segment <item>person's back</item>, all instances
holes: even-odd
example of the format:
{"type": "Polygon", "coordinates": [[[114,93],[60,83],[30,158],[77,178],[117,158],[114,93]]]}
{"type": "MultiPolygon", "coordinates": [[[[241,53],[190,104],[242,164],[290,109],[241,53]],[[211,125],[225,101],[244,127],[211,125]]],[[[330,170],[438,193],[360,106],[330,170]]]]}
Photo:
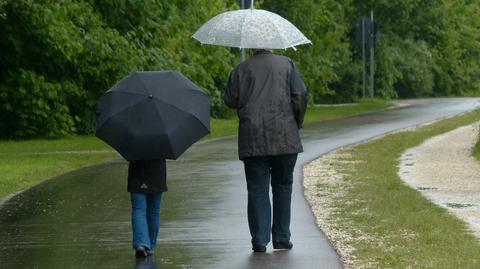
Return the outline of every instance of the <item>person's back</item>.
{"type": "Polygon", "coordinates": [[[224,99],[225,103],[230,107],[236,109],[239,117],[239,157],[244,163],[248,194],[248,219],[253,252],[265,252],[270,239],[270,233],[273,238],[273,248],[278,249],[290,249],[294,246],[290,241],[290,219],[293,173],[298,153],[303,151],[299,133],[306,108],[306,88],[292,61],[286,57],[276,55],[266,50],[257,50],[255,56],[236,67],[231,73],[224,99]],[[269,184],[272,184],[273,202],[273,218],[271,218],[271,206],[269,196],[269,184]]]}
{"type": "Polygon", "coordinates": [[[298,131],[302,124],[306,103],[306,89],[292,61],[287,57],[276,55],[267,51],[262,51],[235,68],[230,77],[227,91],[225,95],[225,102],[229,107],[237,109],[240,124],[239,129],[239,151],[240,159],[253,156],[275,155],[302,152],[302,147],[298,131]]]}

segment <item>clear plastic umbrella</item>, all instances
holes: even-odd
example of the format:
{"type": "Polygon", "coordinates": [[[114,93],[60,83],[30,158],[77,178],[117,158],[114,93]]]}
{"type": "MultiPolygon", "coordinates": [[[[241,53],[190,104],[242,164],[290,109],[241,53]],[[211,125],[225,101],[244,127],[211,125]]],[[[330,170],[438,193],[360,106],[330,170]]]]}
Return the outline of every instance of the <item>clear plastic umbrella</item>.
{"type": "Polygon", "coordinates": [[[295,49],[295,46],[312,43],[308,38],[306,38],[291,22],[276,14],[265,10],[253,9],[253,3],[252,8],[226,12],[220,14],[211,19],[200,28],[192,37],[204,44],[218,45],[242,48],[286,49],[291,48],[295,49]]]}

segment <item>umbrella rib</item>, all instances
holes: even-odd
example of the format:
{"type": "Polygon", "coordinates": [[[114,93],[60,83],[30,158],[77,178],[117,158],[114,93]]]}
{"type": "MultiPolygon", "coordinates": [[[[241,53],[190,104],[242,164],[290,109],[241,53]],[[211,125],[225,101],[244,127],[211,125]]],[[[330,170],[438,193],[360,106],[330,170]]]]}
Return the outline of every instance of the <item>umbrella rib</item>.
{"type": "MultiPolygon", "coordinates": [[[[174,105],[166,102],[162,100],[156,98],[154,99],[162,103],[182,112],[185,112],[185,110],[174,105]]],[[[196,115],[192,114],[191,114],[192,116],[202,123],[203,126],[206,126],[203,123],[196,115]]]]}
{"type": "MultiPolygon", "coordinates": [[[[147,100],[141,100],[133,106],[126,107],[126,108],[117,113],[116,113],[108,118],[96,132],[97,135],[102,132],[103,129],[114,117],[115,116],[119,114],[124,113],[128,110],[130,110],[134,108],[134,106],[135,106],[142,102],[144,102],[147,100]]],[[[105,141],[108,144],[117,150],[125,159],[129,159],[128,157],[123,155],[120,151],[111,144],[109,142],[105,141]]],[[[125,141],[125,137],[123,135],[122,140],[123,141],[125,141]]],[[[124,142],[120,144],[127,144],[129,143],[124,142]]],[[[131,136],[130,132],[129,134],[128,132],[127,135],[131,136]]],[[[130,149],[130,147],[128,151],[132,151],[130,149]]]]}
{"type": "MultiPolygon", "coordinates": [[[[219,45],[221,44],[215,44],[215,43],[211,41],[212,32],[214,32],[214,27],[210,27],[208,31],[206,31],[206,42],[199,41],[203,44],[219,45]]],[[[223,13],[216,16],[209,21],[204,25],[200,28],[206,27],[208,25],[206,24],[215,26],[223,14],[226,14],[224,13],[223,13]]],[[[199,31],[196,31],[198,32],[194,34],[194,38],[198,40],[199,39],[195,38],[195,35],[201,31],[203,29],[199,29],[199,31]]],[[[220,45],[225,45],[230,46],[227,44],[222,44],[220,45]]],[[[227,11],[226,13],[228,13],[227,11]]]]}
{"type": "MultiPolygon", "coordinates": [[[[166,126],[164,121],[163,120],[163,119],[158,110],[158,109],[156,102],[153,102],[154,105],[157,109],[155,109],[155,110],[157,114],[159,119],[160,119],[161,123],[166,131],[166,126]]],[[[175,154],[172,146],[171,143],[168,143],[170,147],[170,151],[175,157],[175,154]]],[[[167,137],[168,136],[168,132],[166,132],[167,137]]],[[[159,101],[162,101],[160,100],[156,99],[159,101]]],[[[164,103],[166,102],[161,102],[164,103]]]]}
{"type": "Polygon", "coordinates": [[[246,15],[244,17],[241,24],[240,39],[239,49],[240,48],[244,48],[243,45],[243,38],[244,26],[246,19],[247,21],[247,16],[250,16],[253,11],[253,10],[246,11],[246,10],[244,11],[246,15]]]}
{"type": "Polygon", "coordinates": [[[279,28],[275,21],[270,17],[268,17],[268,20],[274,25],[274,29],[278,32],[280,37],[281,37],[283,43],[283,47],[286,48],[288,48],[286,44],[287,42],[287,41],[284,35],[280,30],[279,32],[279,28]]]}
{"type": "MultiPolygon", "coordinates": [[[[116,91],[114,92],[109,92],[105,93],[106,95],[115,94],[122,93],[120,94],[133,95],[142,95],[144,94],[136,93],[121,91],[116,91]]],[[[129,107],[125,107],[125,108],[111,115],[109,115],[109,119],[110,118],[120,113],[121,113],[127,109],[136,105],[145,100],[141,99],[143,100],[140,100],[134,104],[133,104],[129,107]]],[[[108,120],[105,120],[101,125],[103,126],[108,120]]]]}
{"type": "MultiPolygon", "coordinates": [[[[184,113],[186,112],[177,107],[171,104],[170,104],[158,99],[155,100],[161,103],[171,107],[176,110],[180,111],[180,112],[184,113]]],[[[195,115],[191,114],[189,114],[189,116],[194,118],[200,122],[203,127],[205,127],[205,126],[202,122],[202,121],[198,119],[195,115]]],[[[177,154],[177,152],[174,152],[173,145],[170,144],[170,149],[173,155],[176,156],[177,154]]],[[[168,136],[170,136],[168,130],[165,128],[166,131],[167,131],[166,134],[168,136]]],[[[154,101],[154,105],[158,108],[156,101],[155,103],[154,101]]],[[[159,118],[162,118],[160,114],[158,114],[159,116],[159,118]]],[[[164,127],[166,126],[165,125],[165,124],[163,124],[164,127]]],[[[163,122],[163,120],[162,119],[162,124],[163,122]]],[[[157,112],[158,113],[158,109],[157,112]]],[[[208,131],[208,128],[207,129],[208,131]]]]}
{"type": "MultiPolygon", "coordinates": [[[[179,110],[183,112],[182,108],[166,102],[162,100],[155,97],[154,98],[154,99],[159,101],[170,106],[174,107],[179,110]]],[[[117,91],[114,93],[119,93],[133,95],[137,95],[137,94],[146,96],[147,97],[149,95],[145,95],[140,93],[133,93],[121,91],[117,91]]],[[[191,90],[192,93],[204,96],[207,93],[197,91],[195,90],[191,90]]],[[[121,113],[127,109],[126,107],[125,109],[123,109],[114,114],[113,114],[108,117],[112,117],[120,113],[121,113]]],[[[140,101],[141,102],[145,100],[139,100],[138,102],[131,106],[137,105],[140,101]]],[[[201,120],[197,118],[200,122],[201,120]]]]}
{"type": "MultiPolygon", "coordinates": [[[[138,80],[139,80],[143,88],[147,94],[147,97],[150,93],[151,95],[151,92],[149,92],[147,87],[144,82],[142,78],[142,76],[138,76],[138,80]]],[[[137,72],[136,74],[138,74],[137,72]]]]}
{"type": "MultiPolygon", "coordinates": [[[[213,30],[213,27],[211,27],[207,33],[206,35],[207,37],[207,42],[204,43],[208,44],[211,44],[212,42],[210,41],[210,37],[213,30]]],[[[214,20],[216,23],[217,19],[218,21],[217,16],[220,16],[218,15],[211,20],[214,20]]],[[[203,45],[203,42],[202,43],[203,45]]]]}

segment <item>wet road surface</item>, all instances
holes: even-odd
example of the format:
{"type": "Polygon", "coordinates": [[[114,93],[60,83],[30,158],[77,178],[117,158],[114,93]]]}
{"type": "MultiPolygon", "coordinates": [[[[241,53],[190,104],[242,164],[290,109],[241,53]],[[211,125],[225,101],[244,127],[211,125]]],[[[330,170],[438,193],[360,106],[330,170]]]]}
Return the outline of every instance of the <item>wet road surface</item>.
{"type": "Polygon", "coordinates": [[[301,167],[322,154],[334,149],[402,128],[471,110],[480,106],[478,99],[424,100],[411,106],[354,117],[309,125],[302,132],[305,152],[299,155],[295,176],[292,216],[292,240],[294,247],[292,251],[273,251],[270,244],[266,254],[252,254],[246,214],[246,184],[244,179],[242,163],[237,159],[236,138],[231,138],[197,144],[184,154],[180,160],[168,162],[168,178],[169,190],[162,201],[161,226],[158,249],[154,258],[138,263],[134,259],[131,247],[130,214],[129,196],[126,190],[127,163],[119,159],[100,165],[75,171],[45,182],[16,196],[0,207],[0,269],[37,268],[250,268],[342,268],[338,257],[328,241],[315,224],[313,216],[304,198],[301,180],[301,167]]]}

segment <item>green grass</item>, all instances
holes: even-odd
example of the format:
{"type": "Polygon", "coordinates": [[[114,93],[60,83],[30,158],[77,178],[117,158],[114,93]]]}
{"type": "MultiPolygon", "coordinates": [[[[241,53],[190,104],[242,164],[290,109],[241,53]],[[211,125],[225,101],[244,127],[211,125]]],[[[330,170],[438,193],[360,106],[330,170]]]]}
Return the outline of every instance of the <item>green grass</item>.
{"type": "Polygon", "coordinates": [[[480,132],[476,143],[472,151],[473,156],[477,158],[479,161],[480,159],[480,132]]]}
{"type": "Polygon", "coordinates": [[[356,103],[337,106],[319,106],[309,107],[305,116],[305,124],[309,124],[309,123],[328,120],[356,115],[384,109],[390,107],[390,104],[384,100],[376,99],[363,99],[356,103]]]}
{"type": "MultiPolygon", "coordinates": [[[[308,107],[304,122],[306,126],[310,123],[351,116],[385,109],[391,106],[387,101],[379,99],[362,99],[357,103],[335,106],[312,106],[308,107]]],[[[216,119],[212,119],[211,124],[211,134],[204,139],[209,139],[227,136],[236,135],[238,126],[238,119],[220,120],[216,119]]]]}
{"type": "MultiPolygon", "coordinates": [[[[346,176],[343,184],[334,188],[345,190],[343,194],[331,198],[336,209],[334,216],[334,226],[347,232],[352,238],[347,242],[356,249],[354,253],[360,264],[370,268],[480,268],[480,242],[466,230],[466,224],[426,199],[417,191],[405,185],[397,174],[400,155],[407,149],[418,145],[428,138],[480,120],[480,110],[445,120],[418,129],[394,134],[340,151],[342,159],[333,163],[333,168],[346,176]]],[[[323,185],[318,188],[327,188],[323,185]]]]}
{"type": "Polygon", "coordinates": [[[40,140],[18,141],[0,141],[0,200],[12,193],[25,189],[37,183],[42,180],[65,172],[105,161],[108,158],[114,155],[114,151],[107,145],[95,137],[91,136],[78,136],[76,137],[70,137],[57,140],[40,140]]]}
{"type": "MultiPolygon", "coordinates": [[[[94,136],[78,136],[52,140],[39,139],[24,141],[0,141],[0,200],[12,193],[25,189],[44,179],[75,169],[100,163],[115,155],[114,151],[107,145],[94,136]]],[[[305,122],[306,124],[318,121],[331,119],[369,112],[384,109],[390,105],[385,101],[379,100],[364,100],[357,104],[345,106],[331,107],[310,107],[307,112],[305,122]]],[[[212,119],[211,124],[212,132],[205,140],[228,136],[237,135],[238,119],[224,120],[212,119]]]]}

